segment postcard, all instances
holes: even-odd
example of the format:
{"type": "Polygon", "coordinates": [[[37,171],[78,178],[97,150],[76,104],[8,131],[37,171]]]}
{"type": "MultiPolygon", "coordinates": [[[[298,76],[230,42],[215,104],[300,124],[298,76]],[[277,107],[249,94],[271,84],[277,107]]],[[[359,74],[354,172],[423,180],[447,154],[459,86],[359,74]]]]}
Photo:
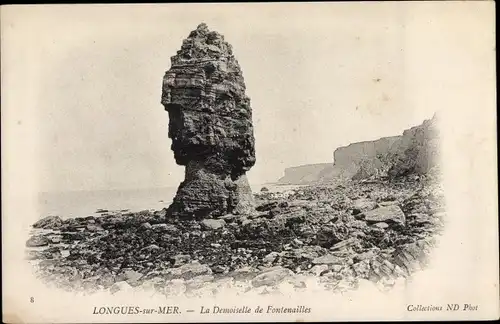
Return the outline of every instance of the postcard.
{"type": "Polygon", "coordinates": [[[493,1],[386,2],[75,5],[1,6],[2,174],[2,221],[3,321],[7,323],[244,322],[426,320],[474,320],[499,318],[498,202],[497,198],[495,17],[493,1]]]}

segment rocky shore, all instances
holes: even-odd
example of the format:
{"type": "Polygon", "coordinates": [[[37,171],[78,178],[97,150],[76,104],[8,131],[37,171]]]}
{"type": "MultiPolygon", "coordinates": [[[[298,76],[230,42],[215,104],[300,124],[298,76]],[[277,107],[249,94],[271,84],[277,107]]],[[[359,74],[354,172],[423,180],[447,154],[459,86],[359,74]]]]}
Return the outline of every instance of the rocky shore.
{"type": "Polygon", "coordinates": [[[81,291],[87,293],[105,290],[113,293],[138,289],[173,296],[181,294],[187,296],[214,295],[228,288],[239,294],[281,292],[291,290],[325,289],[337,293],[353,289],[368,282],[385,291],[427,265],[429,255],[437,244],[446,217],[440,175],[437,171],[432,170],[424,175],[408,175],[398,179],[374,178],[347,182],[336,186],[309,186],[278,193],[265,191],[255,194],[256,212],[239,215],[227,214],[216,219],[190,220],[165,216],[167,210],[131,212],[103,212],[100,217],[90,216],[63,220],[57,216],[46,217],[33,224],[32,235],[27,242],[27,258],[33,265],[37,276],[48,284],[70,291],[81,291]]]}

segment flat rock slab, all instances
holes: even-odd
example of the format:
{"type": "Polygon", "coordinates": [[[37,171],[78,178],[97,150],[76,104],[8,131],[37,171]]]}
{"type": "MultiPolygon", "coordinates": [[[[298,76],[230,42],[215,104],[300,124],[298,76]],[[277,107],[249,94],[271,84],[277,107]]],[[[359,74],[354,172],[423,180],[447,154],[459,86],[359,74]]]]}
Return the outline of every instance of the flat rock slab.
{"type": "Polygon", "coordinates": [[[192,262],[188,264],[186,264],[178,268],[174,268],[169,271],[172,276],[176,278],[189,279],[199,276],[204,275],[210,275],[212,274],[212,270],[206,265],[201,264],[197,262],[192,262]]]}
{"type": "Polygon", "coordinates": [[[159,223],[160,224],[155,224],[151,226],[151,230],[152,229],[159,232],[164,232],[172,234],[174,234],[178,232],[178,228],[175,225],[171,224],[159,223]]]}
{"type": "Polygon", "coordinates": [[[312,263],[316,265],[323,264],[338,264],[340,265],[344,263],[342,259],[338,257],[334,256],[330,254],[327,254],[313,259],[312,263]]]}
{"type": "Polygon", "coordinates": [[[381,201],[383,202],[379,202],[378,205],[382,207],[390,206],[394,205],[398,205],[398,201],[381,201]]]}
{"type": "Polygon", "coordinates": [[[374,226],[381,229],[385,229],[389,227],[389,225],[387,223],[383,222],[377,222],[379,223],[375,223],[374,226]]]}
{"type": "Polygon", "coordinates": [[[330,249],[330,251],[340,251],[345,250],[350,247],[356,245],[357,242],[358,244],[358,240],[356,238],[352,237],[337,243],[333,245],[330,249]]]}
{"type": "Polygon", "coordinates": [[[375,223],[380,222],[386,222],[390,221],[404,225],[405,221],[405,215],[399,206],[395,205],[390,205],[388,206],[380,207],[363,213],[364,218],[367,222],[371,222],[375,223]]]}
{"type": "Polygon", "coordinates": [[[364,198],[360,198],[353,201],[353,213],[354,215],[367,211],[372,210],[377,207],[377,203],[374,201],[364,198]]]}
{"type": "Polygon", "coordinates": [[[251,267],[246,267],[235,270],[228,275],[234,279],[234,280],[243,281],[252,279],[258,274],[256,270],[257,269],[255,269],[251,267]]]}

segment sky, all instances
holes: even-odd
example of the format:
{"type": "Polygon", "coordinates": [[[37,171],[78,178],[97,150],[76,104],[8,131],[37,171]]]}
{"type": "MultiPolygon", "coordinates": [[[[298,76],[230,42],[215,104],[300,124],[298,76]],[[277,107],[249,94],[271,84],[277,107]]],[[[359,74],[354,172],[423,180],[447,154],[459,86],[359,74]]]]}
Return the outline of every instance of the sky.
{"type": "Polygon", "coordinates": [[[202,22],[225,36],[241,66],[252,108],[257,162],[248,173],[249,181],[258,184],[275,181],[283,175],[285,168],[306,164],[332,162],[334,149],[356,142],[397,135],[433,116],[436,111],[457,103],[456,94],[491,66],[476,64],[492,53],[480,35],[489,29],[488,7],[437,3],[400,2],[364,3],[281,4],[197,4],[86,6],[80,5],[26,7],[2,14],[2,81],[16,90],[3,95],[8,110],[1,116],[13,116],[15,110],[22,110],[30,120],[16,119],[17,125],[24,125],[31,141],[39,191],[52,191],[153,188],[179,185],[184,176],[184,167],[176,165],[168,136],[168,116],[160,102],[163,75],[170,67],[170,59],[180,47],[184,38],[202,22]]]}

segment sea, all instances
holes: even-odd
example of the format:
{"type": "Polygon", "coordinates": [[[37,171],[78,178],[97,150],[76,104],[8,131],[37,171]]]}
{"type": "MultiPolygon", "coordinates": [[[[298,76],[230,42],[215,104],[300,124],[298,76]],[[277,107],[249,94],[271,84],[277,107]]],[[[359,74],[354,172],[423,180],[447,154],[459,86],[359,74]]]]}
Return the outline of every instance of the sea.
{"type": "MultiPolygon", "coordinates": [[[[169,206],[173,199],[177,190],[177,186],[167,187],[143,189],[109,190],[90,190],[55,192],[43,192],[39,194],[38,199],[39,206],[38,210],[40,219],[47,216],[59,216],[64,219],[69,218],[91,216],[98,216],[108,212],[136,212],[146,210],[160,210],[169,206]]],[[[266,187],[272,192],[279,192],[295,188],[298,186],[270,184],[261,184],[257,185],[251,185],[253,191],[256,192],[260,191],[262,187],[266,187]]]]}

